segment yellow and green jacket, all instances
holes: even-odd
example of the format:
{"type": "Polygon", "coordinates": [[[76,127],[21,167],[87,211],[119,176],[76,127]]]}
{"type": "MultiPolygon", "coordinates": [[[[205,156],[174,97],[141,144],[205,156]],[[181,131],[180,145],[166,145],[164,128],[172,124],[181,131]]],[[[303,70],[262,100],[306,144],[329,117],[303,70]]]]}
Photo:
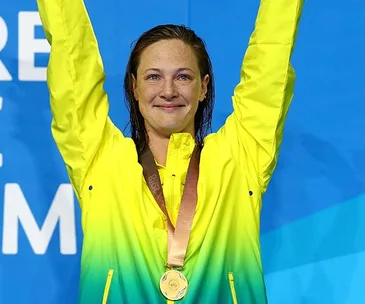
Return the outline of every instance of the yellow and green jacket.
{"type": "MultiPolygon", "coordinates": [[[[63,158],[82,211],[83,244],[79,296],[79,304],[103,303],[116,304],[138,303],[159,304],[168,302],[159,291],[159,280],[165,270],[167,239],[166,219],[149,190],[143,176],[134,142],[115,127],[108,115],[109,109],[108,98],[103,88],[105,76],[97,41],[83,0],[37,0],[42,23],[51,48],[47,76],[53,120],[52,131],[56,143],[63,158]]],[[[292,99],[295,75],[290,63],[302,6],[303,0],[262,0],[253,32],[242,65],[240,83],[235,87],[232,99],[234,110],[220,129],[205,138],[201,156],[197,206],[183,272],[190,283],[187,295],[179,303],[188,304],[267,303],[259,243],[261,201],[276,164],[286,115],[292,99]]],[[[194,139],[188,134],[172,134],[169,144],[166,166],[158,166],[168,211],[174,224],[176,220],[190,157],[194,147],[194,139]]]]}

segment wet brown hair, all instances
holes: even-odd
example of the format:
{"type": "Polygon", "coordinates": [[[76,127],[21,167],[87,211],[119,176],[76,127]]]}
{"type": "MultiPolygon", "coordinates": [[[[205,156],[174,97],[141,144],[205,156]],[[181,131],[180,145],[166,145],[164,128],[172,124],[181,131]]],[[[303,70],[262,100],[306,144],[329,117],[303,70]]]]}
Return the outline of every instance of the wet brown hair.
{"type": "Polygon", "coordinates": [[[192,47],[196,56],[202,81],[206,75],[209,75],[209,80],[207,88],[207,93],[204,100],[200,102],[195,117],[195,127],[196,141],[202,145],[204,137],[211,131],[211,124],[215,93],[214,88],[214,79],[211,61],[206,48],[205,42],[191,29],[183,25],[166,24],[157,26],[147,31],[141,35],[133,47],[126,69],[124,80],[124,87],[126,102],[130,116],[130,120],[131,136],[135,143],[138,152],[142,152],[148,143],[148,138],[143,118],[140,112],[138,104],[134,96],[133,85],[133,76],[137,79],[137,71],[143,51],[149,46],[156,42],[163,40],[177,39],[182,41],[192,47]]]}

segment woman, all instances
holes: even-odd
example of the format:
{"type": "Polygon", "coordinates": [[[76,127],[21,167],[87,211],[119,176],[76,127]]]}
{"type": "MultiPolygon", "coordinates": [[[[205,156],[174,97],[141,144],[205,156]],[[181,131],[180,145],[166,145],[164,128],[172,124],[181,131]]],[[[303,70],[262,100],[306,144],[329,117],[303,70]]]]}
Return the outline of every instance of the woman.
{"type": "Polygon", "coordinates": [[[79,303],[262,303],[267,303],[260,253],[259,234],[261,198],[267,187],[275,166],[282,137],[284,121],[293,95],[294,74],[290,62],[303,0],[263,0],[258,15],[255,29],[242,65],[241,80],[235,89],[233,99],[234,111],[219,132],[204,137],[210,125],[214,93],[212,68],[203,43],[191,30],[169,24],[151,29],[138,40],[128,63],[125,79],[125,88],[131,114],[132,138],[127,138],[113,125],[108,116],[108,98],[103,89],[104,73],[96,39],[83,0],[38,0],[40,14],[47,38],[52,47],[48,70],[48,81],[53,117],[52,132],[67,167],[68,173],[82,210],[82,224],[84,233],[79,303]]]}

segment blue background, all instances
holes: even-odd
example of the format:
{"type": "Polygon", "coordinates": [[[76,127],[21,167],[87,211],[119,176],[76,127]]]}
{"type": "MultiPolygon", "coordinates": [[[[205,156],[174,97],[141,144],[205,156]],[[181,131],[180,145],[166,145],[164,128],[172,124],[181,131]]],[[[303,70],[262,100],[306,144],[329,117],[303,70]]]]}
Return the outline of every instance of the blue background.
{"type": "MultiPolygon", "coordinates": [[[[262,213],[262,251],[269,301],[273,304],[357,304],[365,303],[365,119],[364,61],[365,47],[365,4],[359,0],[309,1],[305,4],[292,63],[297,73],[296,93],[288,117],[279,162],[264,201],[262,213]]],[[[206,41],[214,67],[217,95],[214,116],[214,130],[218,129],[232,109],[230,96],[239,79],[239,69],[254,23],[259,4],[258,0],[209,0],[172,2],[164,0],[155,1],[137,0],[122,1],[112,0],[86,0],[87,5],[99,43],[107,75],[106,89],[109,93],[112,119],[123,130],[127,124],[127,113],[124,104],[122,82],[131,43],[144,31],[157,24],[166,23],[178,23],[190,25],[206,41]]],[[[68,182],[65,169],[50,133],[51,118],[46,84],[42,81],[30,82],[18,81],[18,11],[37,11],[35,1],[19,0],[0,4],[0,17],[4,19],[8,28],[8,43],[0,53],[0,59],[14,77],[12,81],[0,82],[0,96],[4,99],[0,117],[0,151],[5,159],[0,171],[0,243],[3,236],[3,201],[5,184],[14,183],[19,184],[39,226],[42,225],[58,186],[68,182]]],[[[19,227],[19,249],[16,255],[0,255],[0,303],[76,303],[77,295],[81,244],[80,213],[75,200],[77,232],[77,255],[61,255],[57,227],[46,253],[42,255],[35,254],[23,230],[19,227]]],[[[36,54],[36,66],[46,66],[48,54],[36,54]]],[[[40,26],[34,32],[36,38],[45,37],[40,26]]]]}

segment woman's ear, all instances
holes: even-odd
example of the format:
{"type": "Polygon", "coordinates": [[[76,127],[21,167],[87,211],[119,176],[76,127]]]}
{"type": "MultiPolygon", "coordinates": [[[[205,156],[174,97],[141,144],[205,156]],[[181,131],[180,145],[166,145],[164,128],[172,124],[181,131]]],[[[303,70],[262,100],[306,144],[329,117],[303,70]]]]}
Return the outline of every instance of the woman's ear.
{"type": "Polygon", "coordinates": [[[200,96],[199,100],[202,102],[206,97],[206,95],[208,90],[207,86],[208,88],[208,84],[210,80],[210,78],[208,74],[207,74],[202,81],[201,93],[200,96]]]}
{"type": "Polygon", "coordinates": [[[130,74],[132,75],[132,84],[134,97],[137,102],[138,100],[137,84],[136,76],[135,78],[134,74],[130,74]]]}

